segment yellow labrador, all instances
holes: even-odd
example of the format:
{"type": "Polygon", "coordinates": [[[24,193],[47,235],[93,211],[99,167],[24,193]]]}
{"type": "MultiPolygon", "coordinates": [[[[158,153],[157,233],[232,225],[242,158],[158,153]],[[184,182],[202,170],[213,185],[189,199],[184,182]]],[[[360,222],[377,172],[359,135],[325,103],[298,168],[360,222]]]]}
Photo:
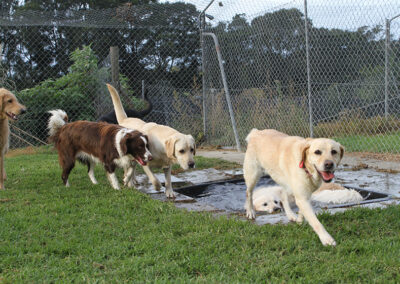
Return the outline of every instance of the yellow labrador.
{"type": "Polygon", "coordinates": [[[310,200],[311,194],[318,189],[323,181],[330,182],[334,177],[334,171],[344,155],[344,148],[338,143],[330,139],[322,138],[315,139],[290,136],[272,129],[264,130],[252,129],[246,139],[248,144],[243,167],[246,186],[246,204],[245,202],[246,216],[250,219],[255,219],[255,212],[253,202],[253,189],[265,170],[275,182],[286,190],[288,196],[293,195],[296,203],[299,209],[299,217],[287,206],[283,205],[287,210],[286,214],[291,221],[303,222],[303,216],[309,223],[320,239],[323,245],[336,245],[335,241],[325,229],[316,216],[311,205],[310,200]]]}
{"type": "MultiPolygon", "coordinates": [[[[127,117],[122,105],[119,95],[116,89],[109,84],[106,84],[111,95],[116,115],[119,125],[140,131],[148,136],[149,140],[149,149],[154,159],[146,166],[142,167],[156,190],[161,190],[161,182],[155,177],[150,168],[153,167],[160,167],[164,169],[165,179],[166,196],[169,198],[175,198],[171,183],[171,168],[174,163],[178,163],[184,170],[195,167],[194,157],[196,149],[195,140],[191,135],[185,135],[170,127],[154,123],[147,123],[140,119],[127,117]]],[[[133,182],[136,182],[135,177],[135,171],[133,167],[133,182]]],[[[125,183],[129,183],[132,181],[124,180],[125,183]]]]}

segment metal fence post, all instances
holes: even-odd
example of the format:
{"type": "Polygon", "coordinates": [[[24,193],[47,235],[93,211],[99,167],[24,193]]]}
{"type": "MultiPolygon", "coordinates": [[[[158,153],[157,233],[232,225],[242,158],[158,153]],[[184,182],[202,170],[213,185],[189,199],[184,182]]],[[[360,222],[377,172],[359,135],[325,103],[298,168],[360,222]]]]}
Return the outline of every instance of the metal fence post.
{"type": "Polygon", "coordinates": [[[110,49],[110,53],[111,69],[111,73],[112,83],[115,88],[119,89],[119,50],[118,46],[111,46],[110,49]]]}
{"type": "Polygon", "coordinates": [[[385,38],[385,80],[384,85],[385,83],[384,104],[384,110],[385,118],[387,118],[389,114],[388,92],[389,86],[389,60],[390,40],[390,29],[391,21],[392,21],[397,18],[400,17],[400,14],[399,14],[390,19],[386,19],[385,38]]]}
{"type": "Polygon", "coordinates": [[[205,78],[205,66],[204,62],[205,58],[204,45],[204,38],[203,34],[205,27],[205,19],[206,13],[205,15],[206,10],[210,7],[215,0],[211,0],[201,13],[200,13],[198,18],[200,31],[200,38],[201,54],[202,76],[202,95],[203,103],[202,101],[203,111],[203,134],[205,139],[207,139],[207,116],[206,99],[205,78]]]}
{"type": "Polygon", "coordinates": [[[207,119],[206,98],[205,77],[205,63],[204,38],[203,34],[204,30],[205,20],[205,15],[204,13],[199,17],[200,25],[200,38],[201,54],[202,74],[202,96],[203,116],[203,134],[205,139],[207,139],[207,119]]]}
{"type": "Polygon", "coordinates": [[[314,137],[313,128],[313,119],[312,106],[311,85],[310,61],[309,54],[309,48],[308,27],[308,23],[307,4],[307,0],[304,0],[305,22],[305,34],[306,54],[307,75],[307,87],[309,106],[309,121],[310,133],[310,137],[314,137]]]}
{"type": "Polygon", "coordinates": [[[388,70],[389,66],[388,61],[389,52],[390,36],[390,23],[389,19],[386,19],[385,38],[385,79],[384,85],[385,83],[384,96],[384,114],[386,119],[388,116],[388,92],[389,80],[388,75],[389,71],[388,70]]]}
{"type": "Polygon", "coordinates": [[[217,54],[220,70],[221,74],[227,102],[230,116],[233,130],[235,138],[237,149],[239,151],[241,151],[241,147],[239,138],[235,119],[232,106],[231,104],[230,95],[227,83],[226,76],[224,69],[222,57],[218,40],[215,34],[214,33],[210,33],[206,32],[208,33],[203,33],[203,36],[210,36],[213,38],[217,54]]]}

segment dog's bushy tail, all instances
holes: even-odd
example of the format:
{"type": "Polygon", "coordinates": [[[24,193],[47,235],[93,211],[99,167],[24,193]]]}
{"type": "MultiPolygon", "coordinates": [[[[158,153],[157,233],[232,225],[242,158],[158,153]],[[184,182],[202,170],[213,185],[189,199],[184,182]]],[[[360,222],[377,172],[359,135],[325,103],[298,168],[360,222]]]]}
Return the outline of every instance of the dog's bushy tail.
{"type": "Polygon", "coordinates": [[[60,128],[65,125],[68,121],[68,117],[65,111],[64,111],[60,109],[56,109],[58,110],[52,110],[47,112],[51,114],[51,116],[49,119],[47,129],[48,127],[49,133],[49,142],[53,142],[57,141],[57,136],[58,138],[60,128]]]}
{"type": "Polygon", "coordinates": [[[259,130],[255,128],[254,128],[249,132],[249,133],[246,138],[245,140],[248,144],[249,143],[250,135],[251,137],[252,133],[254,133],[254,132],[259,130]]]}
{"type": "Polygon", "coordinates": [[[107,87],[110,93],[114,107],[115,112],[118,123],[121,123],[123,119],[126,119],[127,117],[127,116],[121,102],[119,95],[117,91],[112,85],[108,84],[107,83],[107,87]]]}

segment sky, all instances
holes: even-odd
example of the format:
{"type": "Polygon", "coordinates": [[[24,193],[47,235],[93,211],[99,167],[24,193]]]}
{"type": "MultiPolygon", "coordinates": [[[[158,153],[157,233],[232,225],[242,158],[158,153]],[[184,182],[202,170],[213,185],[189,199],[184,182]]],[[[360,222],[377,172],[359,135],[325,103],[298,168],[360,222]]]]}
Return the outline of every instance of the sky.
{"type": "MultiPolygon", "coordinates": [[[[370,26],[381,25],[384,27],[386,18],[391,18],[400,15],[400,0],[307,0],[308,17],[312,20],[314,26],[319,27],[344,29],[349,30],[355,30],[362,26],[370,26]]],[[[245,13],[249,21],[253,18],[262,15],[267,12],[272,12],[284,8],[296,8],[304,13],[304,0],[217,0],[207,9],[207,14],[212,15],[215,19],[209,23],[215,24],[219,21],[229,21],[234,15],[238,14],[245,13]]],[[[203,10],[211,0],[187,0],[183,2],[194,4],[199,10],[203,10]]],[[[395,35],[400,35],[400,17],[391,22],[391,32],[395,35]]],[[[168,1],[162,0],[159,2],[166,2],[168,1]]],[[[168,2],[177,2],[171,0],[168,2]]]]}

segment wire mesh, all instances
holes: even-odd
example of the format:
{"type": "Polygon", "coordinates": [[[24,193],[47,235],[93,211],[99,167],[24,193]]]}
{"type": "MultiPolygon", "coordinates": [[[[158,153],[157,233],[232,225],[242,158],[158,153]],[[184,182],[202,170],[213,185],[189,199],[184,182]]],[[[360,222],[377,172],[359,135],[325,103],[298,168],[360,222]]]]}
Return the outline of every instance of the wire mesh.
{"type": "MultiPolygon", "coordinates": [[[[316,2],[308,1],[308,19],[305,18],[304,1],[279,2],[255,1],[254,5],[246,5],[244,1],[231,0],[218,3],[208,10],[206,31],[215,33],[219,39],[240,137],[242,144],[250,128],[274,128],[291,135],[323,137],[332,137],[344,144],[348,151],[400,153],[399,89],[399,55],[400,17],[391,20],[389,45],[385,44],[385,22],[400,13],[400,5],[394,1],[332,1],[316,2]],[[306,53],[307,47],[310,55],[310,102],[308,95],[307,66],[306,53]],[[309,45],[306,46],[305,31],[307,23],[309,45]],[[388,69],[388,85],[385,92],[385,73],[388,69]],[[385,65],[385,54],[387,50],[389,63],[385,65]]],[[[207,138],[211,144],[234,145],[232,133],[220,78],[214,43],[208,37],[205,41],[205,92],[207,96],[207,138]]]]}
{"type": "Polygon", "coordinates": [[[211,37],[205,36],[201,45],[199,14],[211,3],[205,13],[204,32],[214,33],[218,39],[240,142],[245,146],[245,137],[252,128],[274,128],[291,135],[310,136],[310,122],[315,137],[332,137],[342,143],[348,151],[369,152],[400,153],[400,97],[399,93],[400,67],[400,3],[391,0],[345,1],[307,1],[308,18],[305,18],[304,0],[283,1],[207,0],[195,0],[183,2],[165,2],[136,5],[126,3],[113,8],[101,9],[90,9],[86,6],[41,10],[21,9],[22,2],[13,7],[5,5],[0,12],[0,42],[3,46],[0,68],[0,85],[13,90],[21,101],[28,107],[28,113],[10,129],[20,138],[12,137],[11,147],[41,144],[47,138],[46,123],[48,109],[64,108],[72,120],[83,119],[94,120],[113,109],[105,83],[112,82],[110,51],[111,45],[119,48],[119,68],[118,83],[125,108],[145,109],[146,104],[142,99],[142,84],[149,90],[149,97],[153,104],[153,111],[143,119],[171,126],[196,138],[197,142],[212,145],[235,146],[235,138],[226,100],[215,44],[211,37]],[[310,54],[309,75],[307,71],[306,49],[310,54]],[[309,46],[306,46],[305,29],[307,25],[309,46]],[[308,82],[312,90],[308,94],[308,82]]]}

